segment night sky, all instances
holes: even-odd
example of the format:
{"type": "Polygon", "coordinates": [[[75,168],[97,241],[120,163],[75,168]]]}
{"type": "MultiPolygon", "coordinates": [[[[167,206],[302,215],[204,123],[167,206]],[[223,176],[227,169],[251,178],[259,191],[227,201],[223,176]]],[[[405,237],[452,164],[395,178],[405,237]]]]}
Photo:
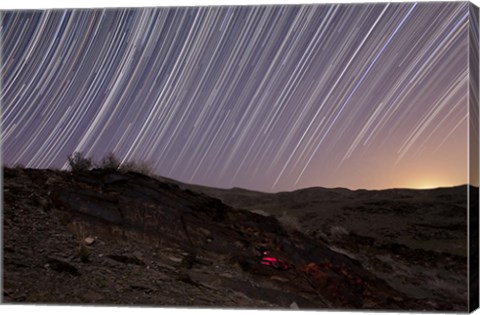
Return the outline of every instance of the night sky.
{"type": "Polygon", "coordinates": [[[186,182],[218,187],[239,187],[264,191],[282,191],[314,186],[377,189],[396,187],[421,188],[467,184],[468,72],[469,7],[467,2],[441,3],[354,4],[269,6],[22,11],[5,11],[2,17],[1,100],[3,141],[2,145],[3,163],[12,166],[18,164],[33,168],[66,167],[66,156],[77,150],[97,161],[111,151],[122,161],[146,161],[157,174],[186,182]]]}

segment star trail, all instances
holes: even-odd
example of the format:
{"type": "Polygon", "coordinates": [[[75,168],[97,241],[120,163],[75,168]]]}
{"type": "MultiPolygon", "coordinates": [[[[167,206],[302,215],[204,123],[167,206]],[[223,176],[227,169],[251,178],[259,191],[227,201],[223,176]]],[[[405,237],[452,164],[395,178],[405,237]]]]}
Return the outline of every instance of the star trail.
{"type": "Polygon", "coordinates": [[[451,186],[467,183],[467,149],[469,69],[468,65],[469,5],[465,2],[336,4],[161,8],[87,9],[4,11],[1,18],[1,65],[2,151],[4,164],[38,168],[67,168],[67,156],[76,150],[97,161],[112,151],[121,161],[145,161],[158,174],[186,182],[218,187],[240,187],[264,191],[292,190],[312,186],[378,189],[397,187],[451,186]]]}

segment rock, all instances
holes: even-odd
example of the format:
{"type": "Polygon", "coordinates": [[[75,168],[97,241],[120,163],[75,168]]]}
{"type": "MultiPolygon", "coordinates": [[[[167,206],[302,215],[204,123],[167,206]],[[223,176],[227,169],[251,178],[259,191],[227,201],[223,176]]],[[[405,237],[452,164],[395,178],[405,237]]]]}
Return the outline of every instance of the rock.
{"type": "Polygon", "coordinates": [[[180,263],[183,261],[183,258],[181,258],[173,256],[168,256],[168,259],[173,262],[180,263]]]}
{"type": "Polygon", "coordinates": [[[222,273],[218,275],[221,277],[228,278],[230,279],[234,277],[233,276],[231,273],[224,272],[226,273],[222,273]]]}
{"type": "Polygon", "coordinates": [[[278,276],[274,275],[275,276],[271,276],[270,279],[279,281],[284,282],[288,282],[289,280],[283,277],[278,276]]]}
{"type": "Polygon", "coordinates": [[[89,236],[84,239],[84,243],[87,245],[91,245],[95,242],[95,238],[90,236],[89,236]]]}
{"type": "Polygon", "coordinates": [[[80,274],[77,268],[71,264],[63,260],[51,257],[48,260],[49,268],[58,272],[62,272],[70,274],[75,276],[79,276],[80,274]]]}
{"type": "Polygon", "coordinates": [[[200,257],[196,256],[198,257],[194,257],[194,259],[193,263],[199,264],[205,266],[211,266],[213,263],[210,261],[204,258],[200,257]]]}
{"type": "Polygon", "coordinates": [[[298,310],[299,308],[296,302],[292,302],[289,307],[291,309],[293,309],[298,310]]]}
{"type": "Polygon", "coordinates": [[[130,285],[130,288],[136,290],[142,291],[148,294],[154,291],[153,289],[147,286],[138,284],[134,284],[130,285]]]}
{"type": "Polygon", "coordinates": [[[107,255],[107,257],[111,259],[122,263],[138,265],[143,266],[146,264],[143,261],[136,257],[132,256],[119,255],[115,255],[111,254],[113,255],[107,255]]]}

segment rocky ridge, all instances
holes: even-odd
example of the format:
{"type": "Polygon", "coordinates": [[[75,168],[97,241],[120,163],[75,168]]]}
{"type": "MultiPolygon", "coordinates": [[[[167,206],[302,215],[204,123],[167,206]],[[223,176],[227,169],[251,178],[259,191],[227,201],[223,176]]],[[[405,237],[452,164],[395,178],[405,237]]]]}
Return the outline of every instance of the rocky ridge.
{"type": "Polygon", "coordinates": [[[266,216],[228,206],[218,199],[137,173],[123,173],[100,169],[75,173],[51,170],[19,169],[4,168],[3,219],[4,246],[3,273],[3,301],[7,303],[104,304],[172,306],[327,309],[438,310],[459,310],[458,306],[438,298],[414,298],[397,289],[370,271],[359,260],[333,249],[324,241],[283,225],[274,216],[266,216]],[[284,271],[261,265],[254,252],[254,247],[260,244],[271,249],[271,255],[288,262],[292,268],[284,271]]]}

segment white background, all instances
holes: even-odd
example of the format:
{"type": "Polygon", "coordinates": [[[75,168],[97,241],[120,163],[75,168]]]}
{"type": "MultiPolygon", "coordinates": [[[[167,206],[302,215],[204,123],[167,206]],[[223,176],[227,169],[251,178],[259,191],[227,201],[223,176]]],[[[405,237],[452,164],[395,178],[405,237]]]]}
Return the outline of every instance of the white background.
{"type": "MultiPolygon", "coordinates": [[[[202,0],[91,0],[63,0],[59,1],[51,0],[42,0],[38,1],[26,0],[0,0],[0,10],[11,9],[35,9],[58,8],[76,8],[109,7],[174,6],[215,5],[238,5],[261,4],[287,4],[310,3],[354,3],[377,2],[405,2],[403,1],[390,1],[386,0],[382,1],[375,0],[365,1],[352,0],[346,1],[324,0],[297,1],[289,0],[202,0]]],[[[119,307],[64,306],[38,306],[40,305],[25,306],[0,305],[0,310],[1,314],[18,314],[79,315],[104,315],[112,313],[116,315],[141,315],[150,314],[183,315],[205,315],[209,314],[216,315],[224,314],[231,315],[277,315],[286,314],[285,311],[263,311],[220,309],[191,309],[157,308],[119,307]]],[[[323,314],[332,313],[341,315],[346,314],[350,315],[361,314],[361,312],[325,312],[298,311],[290,314],[323,314]]],[[[406,314],[404,313],[387,313],[373,312],[376,314],[406,314]]],[[[470,1],[480,7],[480,0],[470,1]]],[[[480,311],[476,311],[475,314],[480,314],[480,311]]]]}

